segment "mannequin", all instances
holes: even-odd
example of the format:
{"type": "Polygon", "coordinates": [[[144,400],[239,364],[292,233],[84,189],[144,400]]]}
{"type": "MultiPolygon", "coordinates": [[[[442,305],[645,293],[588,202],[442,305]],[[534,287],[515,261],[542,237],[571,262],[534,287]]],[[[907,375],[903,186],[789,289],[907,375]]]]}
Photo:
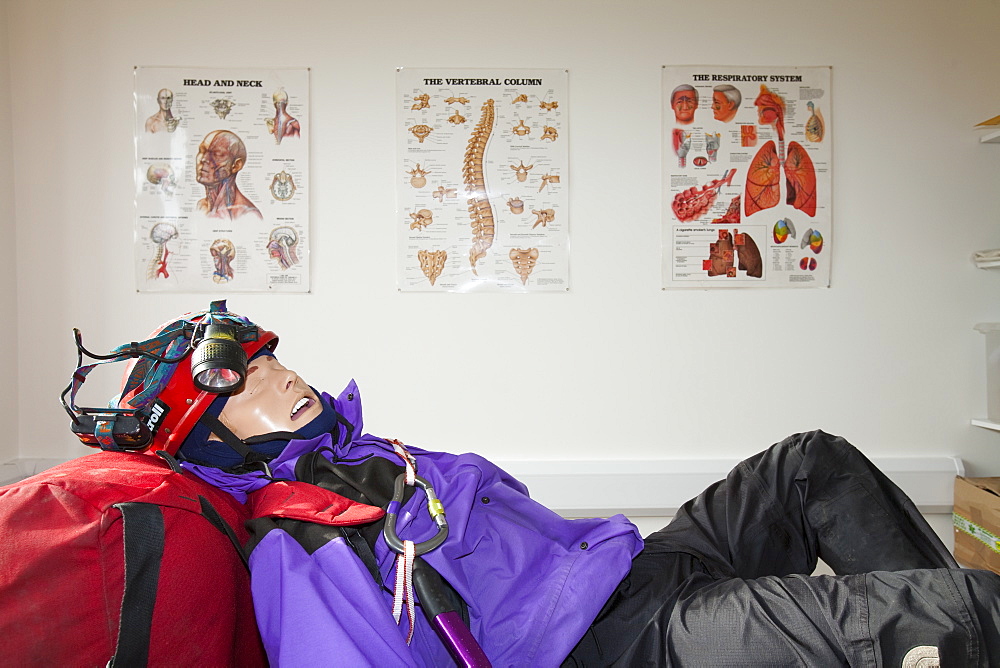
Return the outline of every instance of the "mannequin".
{"type": "MultiPolygon", "coordinates": [[[[427,476],[457,518],[451,521],[461,531],[425,557],[449,581],[471,580],[463,594],[477,615],[471,626],[488,653],[502,653],[512,640],[489,646],[489,639],[505,634],[474,597],[485,596],[509,579],[521,581],[512,588],[531,609],[537,589],[552,588],[554,572],[578,567],[567,562],[540,580],[534,579],[534,541],[556,541],[567,531],[591,559],[610,559],[586,577],[585,598],[555,599],[556,625],[547,627],[545,644],[512,648],[514,655],[546,665],[562,660],[564,666],[623,665],[843,665],[995,665],[1000,656],[1000,576],[960,568],[906,496],[847,441],[819,432],[795,435],[738,465],[729,476],[683,506],[669,525],[638,543],[637,533],[628,539],[632,558],[624,573],[610,540],[595,542],[594,532],[622,526],[620,520],[541,520],[545,511],[525,497],[501,495],[492,479],[495,469],[479,457],[471,470],[462,458],[411,449],[420,475],[427,476]],[[509,528],[493,536],[500,525],[487,521],[469,504],[495,507],[526,530],[535,521],[544,536],[515,544],[509,528]],[[834,577],[809,577],[820,557],[839,574],[834,577]],[[496,583],[484,586],[476,560],[496,572],[496,583]],[[466,496],[453,496],[459,480],[479,480],[466,496]],[[595,614],[579,604],[596,596],[604,607],[595,614]],[[573,523],[583,521],[589,529],[572,529],[573,523]]],[[[269,523],[266,535],[257,538],[255,584],[265,564],[299,573],[304,584],[276,596],[270,589],[255,590],[255,606],[271,659],[307,661],[321,657],[378,663],[388,656],[425,651],[396,640],[388,610],[337,592],[369,574],[339,560],[335,567],[316,556],[291,558],[288,545],[270,553],[282,529],[269,523]],[[386,621],[390,625],[371,637],[366,629],[386,621]]],[[[332,427],[333,440],[288,440],[299,459],[286,462],[282,453],[271,464],[321,484],[304,464],[314,441],[321,444],[314,461],[341,471],[322,486],[340,492],[339,479],[383,457],[398,463],[382,439],[337,431],[337,424],[361,424],[357,387],[352,383],[337,399],[317,392],[268,353],[250,361],[245,387],[223,400],[218,420],[242,440],[296,432],[309,439],[332,427]]],[[[212,461],[193,466],[195,473],[224,488],[232,483],[231,473],[212,473],[212,461]]],[[[285,528],[308,551],[322,554],[317,535],[285,528]]],[[[392,572],[375,542],[375,557],[385,579],[392,572]]],[[[565,548],[545,547],[541,568],[552,568],[550,558],[565,548]]],[[[413,525],[408,530],[422,535],[428,532],[413,525]]],[[[367,502],[378,495],[365,490],[367,502]]],[[[510,655],[494,658],[505,665],[510,655]]]]}

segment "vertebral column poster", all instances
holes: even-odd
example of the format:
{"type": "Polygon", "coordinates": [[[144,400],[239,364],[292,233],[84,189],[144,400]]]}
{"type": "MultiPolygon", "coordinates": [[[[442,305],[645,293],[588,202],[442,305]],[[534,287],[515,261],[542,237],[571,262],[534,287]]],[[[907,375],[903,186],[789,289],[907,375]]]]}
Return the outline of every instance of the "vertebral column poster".
{"type": "Polygon", "coordinates": [[[831,68],[825,67],[667,66],[663,68],[663,283],[665,288],[748,287],[828,287],[830,282],[831,200],[831,68]]]}
{"type": "Polygon", "coordinates": [[[397,200],[398,284],[401,291],[455,291],[528,292],[568,290],[568,139],[566,113],[568,72],[554,69],[485,70],[481,69],[399,69],[397,73],[397,200]]]}

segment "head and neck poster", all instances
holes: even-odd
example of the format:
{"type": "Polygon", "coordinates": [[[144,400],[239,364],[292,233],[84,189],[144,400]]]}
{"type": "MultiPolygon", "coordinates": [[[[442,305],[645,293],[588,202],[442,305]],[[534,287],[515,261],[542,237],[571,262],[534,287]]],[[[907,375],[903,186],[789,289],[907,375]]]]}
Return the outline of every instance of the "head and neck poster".
{"type": "Polygon", "coordinates": [[[309,288],[309,69],[231,69],[139,67],[135,68],[135,273],[138,291],[308,292],[309,288]]]}

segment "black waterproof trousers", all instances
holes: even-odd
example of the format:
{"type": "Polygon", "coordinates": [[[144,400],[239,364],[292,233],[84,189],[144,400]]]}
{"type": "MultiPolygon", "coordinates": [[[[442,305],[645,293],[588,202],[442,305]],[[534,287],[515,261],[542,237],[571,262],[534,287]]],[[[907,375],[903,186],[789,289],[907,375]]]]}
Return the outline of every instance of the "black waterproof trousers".
{"type": "Polygon", "coordinates": [[[906,495],[846,440],[820,432],[795,435],[738,465],[729,475],[683,506],[669,525],[646,538],[644,551],[563,666],[922,666],[1000,666],[1000,577],[990,572],[961,569],[906,495]],[[837,576],[811,576],[820,557],[837,576]]]}

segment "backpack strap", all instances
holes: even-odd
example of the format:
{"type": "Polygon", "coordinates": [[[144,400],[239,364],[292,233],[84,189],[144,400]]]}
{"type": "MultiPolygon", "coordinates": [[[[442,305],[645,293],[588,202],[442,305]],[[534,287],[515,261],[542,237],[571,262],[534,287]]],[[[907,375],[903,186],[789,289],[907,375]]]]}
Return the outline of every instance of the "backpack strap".
{"type": "Polygon", "coordinates": [[[125,558],[125,583],[120,614],[119,631],[116,651],[107,666],[143,666],[147,664],[152,622],[164,545],[164,522],[161,507],[152,504],[129,502],[114,505],[123,514],[123,538],[125,558]]]}
{"type": "MultiPolygon", "coordinates": [[[[122,512],[125,578],[116,650],[107,668],[142,666],[147,665],[151,631],[165,541],[164,519],[161,506],[152,503],[126,502],[112,506],[122,512]]],[[[198,495],[202,516],[230,540],[244,565],[249,569],[247,557],[233,529],[205,496],[198,495]]]]}
{"type": "Polygon", "coordinates": [[[229,538],[245,567],[249,570],[248,558],[233,529],[224,519],[206,497],[199,495],[198,497],[201,507],[201,512],[203,516],[221,532],[229,538]]]}

